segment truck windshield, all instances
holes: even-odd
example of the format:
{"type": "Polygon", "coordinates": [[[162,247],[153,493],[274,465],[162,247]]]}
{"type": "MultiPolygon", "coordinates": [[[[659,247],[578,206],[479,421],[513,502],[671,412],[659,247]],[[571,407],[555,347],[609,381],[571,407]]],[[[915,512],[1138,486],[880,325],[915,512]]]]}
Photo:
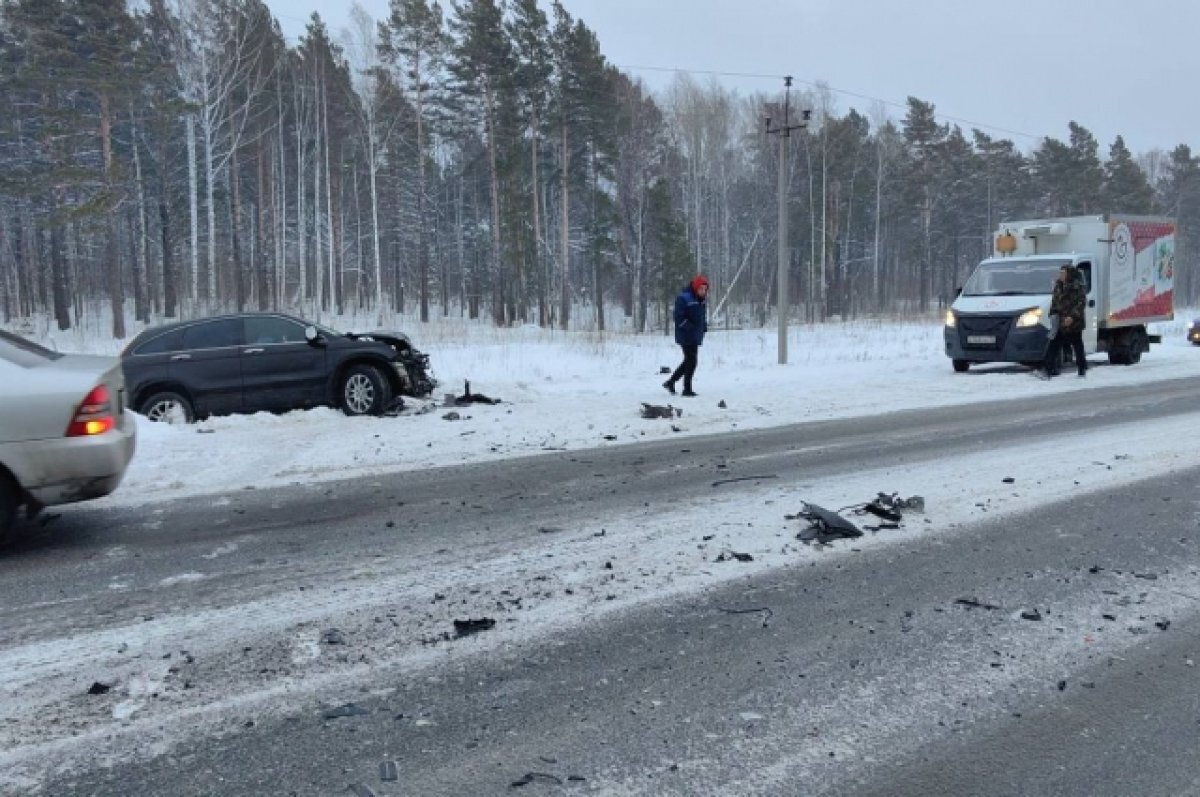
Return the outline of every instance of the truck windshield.
{"type": "Polygon", "coordinates": [[[972,296],[1045,295],[1051,293],[1059,270],[1068,261],[1025,260],[1013,259],[1000,262],[984,262],[979,265],[963,288],[962,295],[972,296]]]}

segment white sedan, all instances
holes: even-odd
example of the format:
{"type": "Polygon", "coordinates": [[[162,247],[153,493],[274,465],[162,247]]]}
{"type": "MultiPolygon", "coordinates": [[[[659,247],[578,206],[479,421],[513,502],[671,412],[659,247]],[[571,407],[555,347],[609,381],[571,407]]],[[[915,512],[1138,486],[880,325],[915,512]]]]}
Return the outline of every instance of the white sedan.
{"type": "Polygon", "coordinates": [[[103,497],[117,488],[135,451],[136,424],[125,408],[125,387],[118,358],[60,354],[0,330],[0,541],[13,530],[18,509],[24,505],[31,516],[43,507],[103,497]]]}

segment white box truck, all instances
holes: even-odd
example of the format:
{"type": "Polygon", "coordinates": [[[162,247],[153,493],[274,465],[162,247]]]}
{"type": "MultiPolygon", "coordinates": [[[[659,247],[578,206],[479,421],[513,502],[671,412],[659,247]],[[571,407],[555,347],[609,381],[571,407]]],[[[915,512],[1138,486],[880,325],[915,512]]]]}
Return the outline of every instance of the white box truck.
{"type": "Polygon", "coordinates": [[[1036,367],[1045,361],[1052,323],[1049,312],[1053,288],[1060,267],[1068,263],[1079,268],[1087,286],[1086,325],[1083,337],[1086,353],[1106,352],[1111,364],[1136,364],[1151,342],[1160,342],[1160,336],[1149,335],[1146,324],[1173,319],[1174,220],[1170,218],[1109,214],[1101,215],[1005,222],[993,234],[993,256],[980,262],[945,315],[945,351],[957,372],[965,372],[974,363],[1014,362],[1036,367]]]}

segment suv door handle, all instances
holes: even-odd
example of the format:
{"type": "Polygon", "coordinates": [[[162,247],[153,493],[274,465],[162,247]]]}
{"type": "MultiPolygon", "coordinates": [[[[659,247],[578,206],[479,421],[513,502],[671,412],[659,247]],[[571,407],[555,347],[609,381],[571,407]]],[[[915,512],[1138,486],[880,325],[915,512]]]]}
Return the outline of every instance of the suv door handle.
{"type": "Polygon", "coordinates": [[[170,361],[175,361],[190,360],[192,355],[186,353],[182,353],[180,354],[175,354],[170,357],[170,361]]]}
{"type": "Polygon", "coordinates": [[[263,353],[265,349],[258,347],[253,348],[244,349],[243,354],[250,354],[263,353]]]}

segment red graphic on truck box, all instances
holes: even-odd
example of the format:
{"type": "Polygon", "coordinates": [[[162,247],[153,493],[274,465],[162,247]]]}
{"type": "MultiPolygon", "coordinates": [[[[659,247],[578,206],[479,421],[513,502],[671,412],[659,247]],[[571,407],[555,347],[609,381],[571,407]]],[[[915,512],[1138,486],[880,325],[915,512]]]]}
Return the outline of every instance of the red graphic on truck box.
{"type": "Polygon", "coordinates": [[[1173,312],[1174,240],[1174,224],[1154,221],[1122,221],[1110,223],[1111,259],[1110,293],[1111,317],[1116,321],[1168,316],[1173,312]]]}

